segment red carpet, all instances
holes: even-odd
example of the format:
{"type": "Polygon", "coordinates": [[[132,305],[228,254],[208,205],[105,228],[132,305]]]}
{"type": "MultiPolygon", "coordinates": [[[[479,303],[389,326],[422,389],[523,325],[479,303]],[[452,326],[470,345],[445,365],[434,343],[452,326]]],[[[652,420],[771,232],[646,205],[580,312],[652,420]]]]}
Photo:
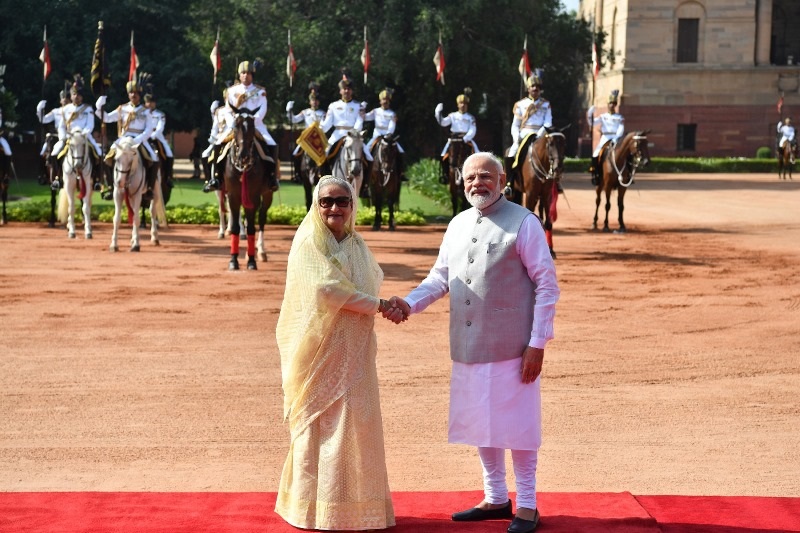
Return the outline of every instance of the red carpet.
{"type": "MultiPolygon", "coordinates": [[[[275,493],[0,493],[0,532],[72,533],[76,532],[187,533],[209,532],[220,533],[274,532],[298,532],[273,513],[275,493]]],[[[800,498],[649,496],[634,496],[629,493],[540,493],[538,502],[542,517],[539,532],[596,532],[735,533],[800,532],[800,498]]],[[[482,492],[445,492],[441,493],[392,493],[398,525],[390,531],[397,533],[450,532],[503,533],[507,526],[507,521],[454,524],[448,517],[454,511],[469,507],[482,498],[482,492]]]]}

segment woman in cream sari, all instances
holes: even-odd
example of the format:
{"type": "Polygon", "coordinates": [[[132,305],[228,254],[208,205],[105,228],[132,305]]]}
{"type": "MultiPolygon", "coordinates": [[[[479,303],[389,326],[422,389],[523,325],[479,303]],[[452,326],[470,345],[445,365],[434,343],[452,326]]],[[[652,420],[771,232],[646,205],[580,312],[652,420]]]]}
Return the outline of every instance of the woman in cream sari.
{"type": "Polygon", "coordinates": [[[291,440],[277,495],[276,512],[294,527],[327,530],[358,530],[381,529],[396,525],[387,477],[376,367],[376,337],[373,330],[375,313],[386,311],[389,304],[377,297],[383,273],[361,236],[355,232],[355,193],[345,180],[325,175],[314,190],[312,207],[297,230],[288,258],[286,287],[276,332],[280,352],[284,395],[284,414],[289,423],[291,440]]]}

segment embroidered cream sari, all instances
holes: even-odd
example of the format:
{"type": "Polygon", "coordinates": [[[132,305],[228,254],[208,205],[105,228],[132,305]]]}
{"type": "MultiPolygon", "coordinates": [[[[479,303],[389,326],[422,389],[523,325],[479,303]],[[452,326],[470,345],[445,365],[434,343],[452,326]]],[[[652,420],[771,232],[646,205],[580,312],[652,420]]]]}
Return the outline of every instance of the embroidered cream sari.
{"type": "Polygon", "coordinates": [[[291,442],[280,483],[275,510],[292,526],[310,529],[360,530],[385,528],[396,524],[387,479],[376,367],[376,338],[373,330],[378,290],[383,278],[382,271],[361,237],[353,230],[354,208],[349,227],[349,235],[338,243],[324,224],[317,207],[319,185],[314,192],[314,204],[295,234],[288,261],[286,287],[276,332],[280,352],[284,395],[284,414],[289,423],[291,442]]]}

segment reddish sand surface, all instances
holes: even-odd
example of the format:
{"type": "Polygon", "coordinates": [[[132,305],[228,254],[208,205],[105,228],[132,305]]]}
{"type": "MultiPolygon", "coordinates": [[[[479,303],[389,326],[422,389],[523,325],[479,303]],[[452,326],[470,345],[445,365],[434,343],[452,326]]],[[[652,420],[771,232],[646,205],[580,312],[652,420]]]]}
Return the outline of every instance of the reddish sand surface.
{"type": "MultiPolygon", "coordinates": [[[[641,175],[626,197],[627,235],[590,231],[595,199],[585,176],[567,175],[555,233],[560,288],[555,340],[547,346],[543,376],[544,442],[539,456],[539,491],[627,491],[643,494],[800,496],[800,180],[780,182],[774,175],[641,175]]],[[[0,228],[0,491],[275,491],[289,441],[282,414],[279,358],[274,333],[283,294],[287,254],[295,228],[268,226],[269,260],[256,271],[227,272],[229,242],[217,240],[215,226],[176,226],[163,229],[159,248],[143,239],[141,253],[127,252],[128,228],[124,230],[119,253],[109,253],[110,225],[96,223],[93,240],[68,240],[65,231],[40,224],[11,223],[0,228]]],[[[446,298],[399,327],[377,318],[378,362],[390,484],[397,491],[477,490],[482,487],[475,449],[446,443],[449,369],[446,298]]],[[[435,260],[444,227],[435,225],[388,232],[361,231],[386,272],[381,295],[404,294],[425,276],[435,260]]],[[[614,204],[611,227],[617,227],[614,204]]]]}

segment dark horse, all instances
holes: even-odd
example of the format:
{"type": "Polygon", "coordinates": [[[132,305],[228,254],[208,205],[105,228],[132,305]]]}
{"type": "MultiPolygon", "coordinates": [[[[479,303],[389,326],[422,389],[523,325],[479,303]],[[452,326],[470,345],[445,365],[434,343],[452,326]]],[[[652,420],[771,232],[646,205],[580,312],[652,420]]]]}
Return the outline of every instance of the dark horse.
{"type": "Polygon", "coordinates": [[[614,146],[607,147],[601,162],[602,174],[602,181],[596,187],[596,209],[592,228],[597,229],[598,216],[601,194],[604,190],[606,199],[603,232],[610,232],[608,218],[611,205],[610,201],[611,191],[617,189],[618,220],[620,228],[615,232],[624,233],[626,229],[623,218],[625,192],[634,181],[635,173],[649,163],[649,158],[647,134],[649,130],[628,133],[622,140],[614,146]]]}
{"type": "Polygon", "coordinates": [[[47,133],[45,139],[45,151],[44,156],[45,174],[40,181],[40,185],[49,185],[51,194],[50,207],[49,227],[55,227],[57,198],[60,189],[63,183],[61,179],[62,169],[62,165],[57,161],[57,157],[51,153],[58,139],[57,133],[47,133]]]}
{"type": "Polygon", "coordinates": [[[241,207],[244,207],[247,230],[247,270],[256,270],[256,243],[255,216],[258,209],[259,236],[258,237],[259,258],[262,262],[267,260],[263,244],[263,233],[268,210],[272,202],[273,193],[267,181],[267,171],[271,171],[275,164],[274,160],[262,151],[256,139],[257,132],[254,122],[255,111],[234,108],[234,136],[226,148],[227,154],[224,173],[225,191],[229,200],[231,223],[231,257],[228,270],[239,270],[238,256],[239,252],[241,207]]]}
{"type": "MultiPolygon", "coordinates": [[[[161,197],[165,207],[171,198],[171,191],[174,185],[173,176],[173,165],[174,161],[164,156],[164,152],[160,142],[153,139],[148,140],[151,147],[156,154],[160,162],[159,174],[160,178],[161,197]]],[[[142,204],[141,208],[142,212],[140,219],[140,228],[147,228],[146,218],[147,212],[152,201],[147,203],[149,205],[142,204]]]]}
{"type": "Polygon", "coordinates": [[[462,171],[464,162],[474,151],[471,144],[463,140],[463,134],[455,134],[449,138],[449,145],[446,157],[449,165],[448,176],[449,189],[451,197],[453,217],[470,207],[465,195],[462,171]]]}
{"type": "Polygon", "coordinates": [[[6,225],[8,221],[7,212],[8,191],[10,178],[9,172],[10,166],[10,158],[0,148],[0,199],[2,202],[2,209],[0,212],[0,225],[6,225]]]}
{"type": "Polygon", "coordinates": [[[778,156],[778,174],[780,179],[786,179],[787,171],[788,169],[788,178],[792,180],[792,172],[795,161],[795,149],[791,142],[786,141],[781,149],[779,147],[778,156]]]}
{"type": "Polygon", "coordinates": [[[376,232],[380,230],[382,219],[382,211],[384,203],[387,207],[389,216],[388,222],[389,230],[394,232],[395,228],[394,212],[396,205],[399,201],[400,191],[400,180],[398,166],[398,154],[397,141],[398,137],[390,134],[378,137],[372,148],[372,153],[374,161],[371,167],[369,182],[372,203],[375,209],[375,217],[372,229],[376,232]]]}
{"type": "Polygon", "coordinates": [[[305,194],[305,199],[307,211],[311,209],[313,190],[322,175],[321,167],[317,165],[316,161],[309,156],[305,151],[301,151],[300,158],[300,163],[299,176],[304,188],[305,194]]]}
{"type": "Polygon", "coordinates": [[[553,247],[552,230],[553,224],[557,218],[558,183],[563,173],[563,167],[566,144],[566,140],[563,132],[550,132],[538,138],[528,146],[524,160],[518,161],[520,179],[515,181],[513,187],[513,200],[517,203],[521,203],[523,192],[525,196],[524,203],[526,208],[535,213],[537,208],[539,218],[542,222],[551,256],[555,259],[556,255],[553,247]]]}

